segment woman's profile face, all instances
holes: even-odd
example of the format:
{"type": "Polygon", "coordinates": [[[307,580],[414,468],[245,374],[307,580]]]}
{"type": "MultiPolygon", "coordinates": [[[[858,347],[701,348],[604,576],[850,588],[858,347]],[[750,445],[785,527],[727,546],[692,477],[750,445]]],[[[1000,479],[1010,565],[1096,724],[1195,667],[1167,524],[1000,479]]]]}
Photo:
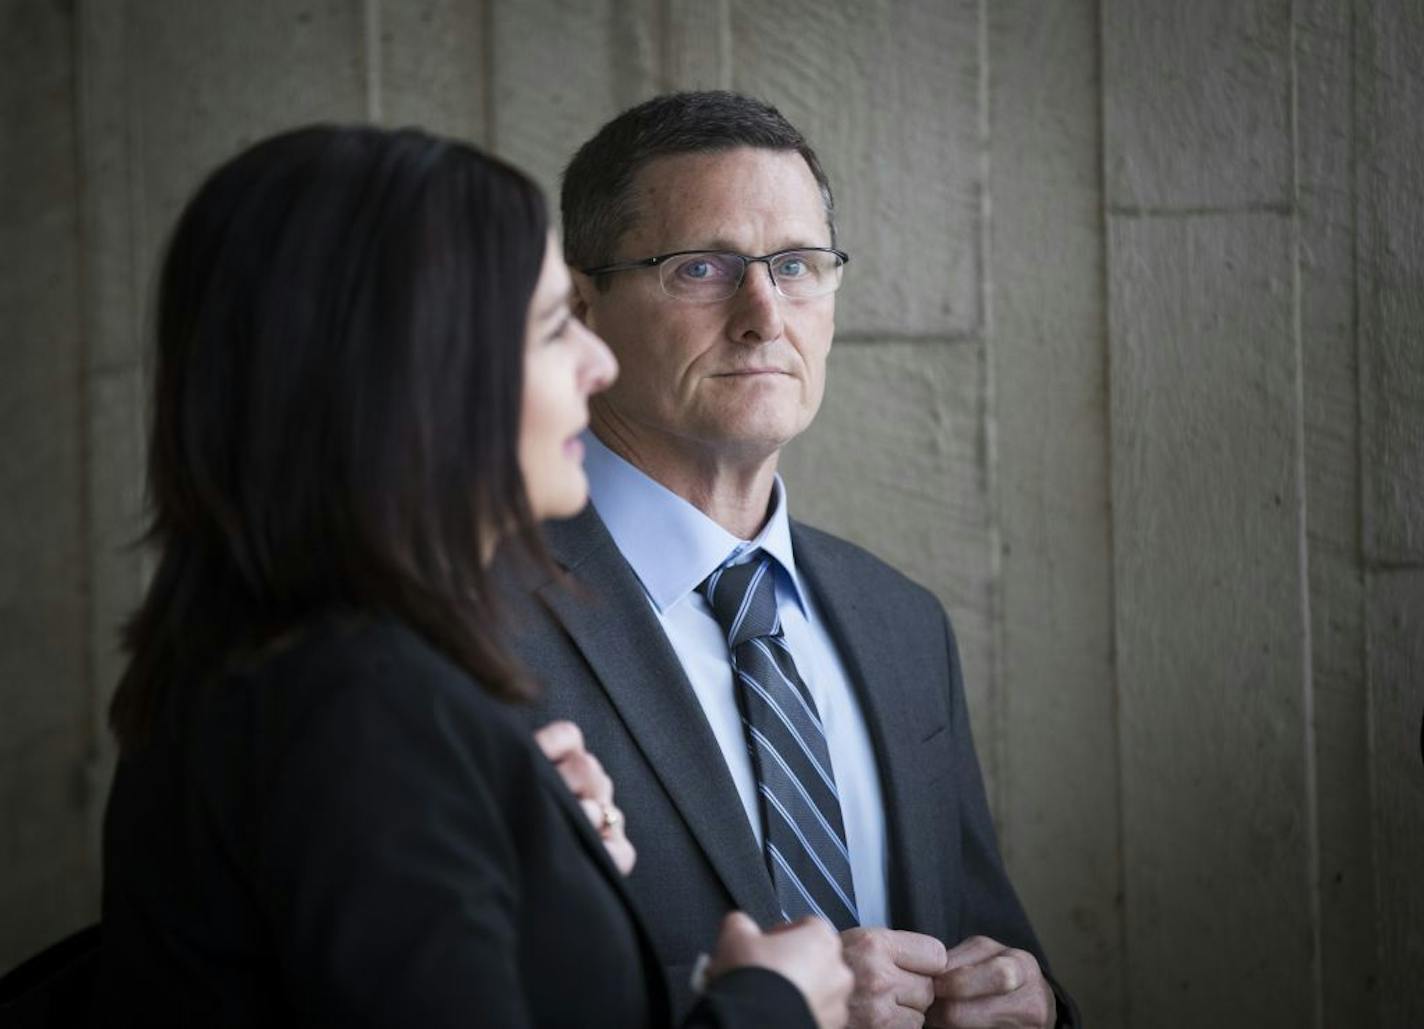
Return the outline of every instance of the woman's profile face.
{"type": "Polygon", "coordinates": [[[556,239],[551,235],[530,307],[525,333],[525,361],[519,442],[519,461],[532,514],[537,519],[568,517],[580,511],[586,502],[588,489],[582,465],[583,447],[578,437],[588,424],[587,396],[608,386],[617,375],[617,363],[603,341],[570,313],[571,281],[556,239]]]}

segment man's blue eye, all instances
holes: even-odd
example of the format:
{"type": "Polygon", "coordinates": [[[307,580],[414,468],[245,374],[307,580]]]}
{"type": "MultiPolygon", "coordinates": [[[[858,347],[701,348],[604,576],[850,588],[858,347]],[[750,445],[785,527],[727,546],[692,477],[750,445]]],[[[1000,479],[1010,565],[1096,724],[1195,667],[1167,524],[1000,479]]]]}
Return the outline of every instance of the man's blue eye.
{"type": "Polygon", "coordinates": [[[777,276],[783,278],[794,278],[801,277],[807,274],[809,270],[806,261],[799,257],[789,257],[778,263],[776,270],[777,276]]]}
{"type": "Polygon", "coordinates": [[[673,273],[680,279],[694,283],[700,283],[723,280],[738,274],[732,269],[730,260],[714,255],[707,256],[688,256],[672,266],[673,273]]]}

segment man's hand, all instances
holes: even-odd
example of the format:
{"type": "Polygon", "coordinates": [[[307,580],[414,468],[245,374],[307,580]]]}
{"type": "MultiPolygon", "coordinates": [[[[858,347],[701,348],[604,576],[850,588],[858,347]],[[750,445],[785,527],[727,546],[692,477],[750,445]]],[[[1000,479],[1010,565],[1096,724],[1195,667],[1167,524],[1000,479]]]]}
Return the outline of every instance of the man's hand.
{"type": "Polygon", "coordinates": [[[852,988],[852,975],[843,960],[842,943],[832,925],[820,919],[808,917],[775,926],[763,933],[754,921],[742,911],[727,914],[722,923],[715,951],[707,968],[708,981],[737,967],[760,966],[784,976],[801,992],[819,1029],[843,1029],[846,1025],[846,1004],[852,988]]]}
{"type": "Polygon", "coordinates": [[[916,933],[882,928],[854,928],[842,933],[843,955],[855,978],[854,991],[850,1000],[850,1025],[856,1029],[917,1029],[924,1024],[926,1011],[935,1000],[935,977],[946,969],[946,947],[936,938],[916,933]]]}
{"type": "Polygon", "coordinates": [[[631,872],[636,860],[636,852],[627,837],[622,812],[612,804],[613,784],[597,759],[585,749],[581,731],[573,722],[556,720],[536,731],[534,737],[544,754],[554,765],[602,839],[615,866],[625,876],[631,872]]]}
{"type": "Polygon", "coordinates": [[[937,1029],[981,1029],[985,1027],[1011,1027],[1015,1029],[1050,1029],[1056,1020],[1056,999],[1034,956],[1024,951],[1009,948],[987,937],[973,937],[948,950],[945,970],[936,978],[936,999],[927,1013],[926,1024],[937,1029]]]}

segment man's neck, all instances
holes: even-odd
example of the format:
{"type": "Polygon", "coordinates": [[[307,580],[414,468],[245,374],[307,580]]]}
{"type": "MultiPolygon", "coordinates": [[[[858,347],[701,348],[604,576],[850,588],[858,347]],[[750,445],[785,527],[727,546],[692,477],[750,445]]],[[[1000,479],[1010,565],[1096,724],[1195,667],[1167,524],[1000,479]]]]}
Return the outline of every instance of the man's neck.
{"type": "Polygon", "coordinates": [[[766,452],[689,446],[685,440],[663,441],[646,434],[628,432],[625,425],[614,426],[595,415],[591,427],[598,438],[610,450],[689,503],[727,531],[741,539],[753,539],[770,517],[772,494],[780,450],[766,452]]]}

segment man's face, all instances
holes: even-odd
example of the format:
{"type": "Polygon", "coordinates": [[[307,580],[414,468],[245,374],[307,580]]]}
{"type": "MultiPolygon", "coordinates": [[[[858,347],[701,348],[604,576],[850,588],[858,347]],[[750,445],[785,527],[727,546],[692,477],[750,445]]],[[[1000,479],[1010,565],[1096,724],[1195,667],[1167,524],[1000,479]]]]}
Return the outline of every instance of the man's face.
{"type": "MultiPolygon", "coordinates": [[[[834,331],[834,295],[792,300],[776,292],[765,264],[751,264],[736,295],[710,304],[677,299],[663,293],[655,267],[611,274],[607,290],[598,290],[581,274],[576,280],[588,325],[608,342],[623,369],[615,385],[592,401],[600,414],[674,454],[760,457],[772,453],[809,426],[822,400],[826,359],[834,331]]],[[[632,260],[682,250],[730,250],[754,257],[790,248],[831,245],[821,194],[807,165],[797,153],[742,147],[719,153],[677,155],[656,159],[641,170],[634,184],[639,219],[619,243],[613,260],[632,260]]]]}

